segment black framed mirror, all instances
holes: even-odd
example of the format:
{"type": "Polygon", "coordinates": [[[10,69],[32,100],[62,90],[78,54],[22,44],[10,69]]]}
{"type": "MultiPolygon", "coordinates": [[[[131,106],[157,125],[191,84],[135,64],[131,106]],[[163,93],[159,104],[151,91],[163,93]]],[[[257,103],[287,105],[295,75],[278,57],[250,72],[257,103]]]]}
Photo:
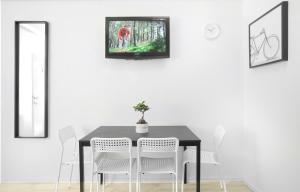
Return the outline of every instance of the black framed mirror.
{"type": "Polygon", "coordinates": [[[45,21],[16,21],[15,24],[15,138],[44,138],[48,137],[48,32],[49,24],[45,21]]]}

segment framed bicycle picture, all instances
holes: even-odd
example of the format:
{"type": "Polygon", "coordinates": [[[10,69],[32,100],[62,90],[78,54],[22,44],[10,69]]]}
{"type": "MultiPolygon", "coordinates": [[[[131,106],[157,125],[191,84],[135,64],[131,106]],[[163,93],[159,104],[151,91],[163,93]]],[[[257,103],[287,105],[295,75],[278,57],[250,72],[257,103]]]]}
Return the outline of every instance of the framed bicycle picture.
{"type": "Polygon", "coordinates": [[[284,1],[279,4],[273,8],[251,23],[249,25],[249,67],[251,68],[269,64],[277,62],[284,61],[288,60],[288,2],[284,1]]]}

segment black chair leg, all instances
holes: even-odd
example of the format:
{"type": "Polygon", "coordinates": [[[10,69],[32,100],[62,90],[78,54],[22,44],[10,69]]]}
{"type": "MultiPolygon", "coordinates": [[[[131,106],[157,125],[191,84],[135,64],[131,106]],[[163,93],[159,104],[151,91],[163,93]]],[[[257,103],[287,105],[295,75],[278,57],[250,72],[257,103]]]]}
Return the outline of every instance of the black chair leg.
{"type": "Polygon", "coordinates": [[[100,183],[102,186],[103,182],[103,173],[100,173],[100,183]]]}
{"type": "MultiPolygon", "coordinates": [[[[187,182],[187,164],[185,164],[184,173],[184,184],[188,183],[187,182]]],[[[188,147],[184,146],[184,150],[188,149],[186,148],[188,147]]]]}

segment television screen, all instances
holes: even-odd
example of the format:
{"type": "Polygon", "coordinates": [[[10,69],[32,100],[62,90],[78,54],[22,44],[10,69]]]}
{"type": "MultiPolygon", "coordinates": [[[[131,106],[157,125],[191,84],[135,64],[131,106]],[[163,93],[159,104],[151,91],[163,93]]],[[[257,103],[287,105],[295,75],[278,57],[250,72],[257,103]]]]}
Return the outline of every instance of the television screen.
{"type": "Polygon", "coordinates": [[[106,17],[106,57],[109,58],[140,59],[147,58],[169,58],[169,17],[106,17]]]}

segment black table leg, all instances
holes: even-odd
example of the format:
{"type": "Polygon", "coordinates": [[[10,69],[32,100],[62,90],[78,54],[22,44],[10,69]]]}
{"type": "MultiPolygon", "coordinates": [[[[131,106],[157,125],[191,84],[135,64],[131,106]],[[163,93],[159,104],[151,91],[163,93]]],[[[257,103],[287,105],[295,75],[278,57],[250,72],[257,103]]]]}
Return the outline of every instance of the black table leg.
{"type": "MultiPolygon", "coordinates": [[[[183,165],[185,166],[184,169],[184,184],[188,183],[187,182],[187,164],[183,165]]],[[[184,152],[187,148],[186,145],[185,147],[184,145],[184,152]]]]}
{"type": "Polygon", "coordinates": [[[100,173],[100,183],[102,186],[103,182],[103,173],[100,173]]]}
{"type": "Polygon", "coordinates": [[[200,156],[201,150],[201,145],[200,140],[196,147],[196,163],[197,161],[196,166],[196,192],[200,192],[200,176],[201,160],[201,154],[200,156]]]}
{"type": "Polygon", "coordinates": [[[84,192],[84,147],[82,143],[80,141],[79,143],[79,163],[80,179],[80,192],[84,192]]]}

